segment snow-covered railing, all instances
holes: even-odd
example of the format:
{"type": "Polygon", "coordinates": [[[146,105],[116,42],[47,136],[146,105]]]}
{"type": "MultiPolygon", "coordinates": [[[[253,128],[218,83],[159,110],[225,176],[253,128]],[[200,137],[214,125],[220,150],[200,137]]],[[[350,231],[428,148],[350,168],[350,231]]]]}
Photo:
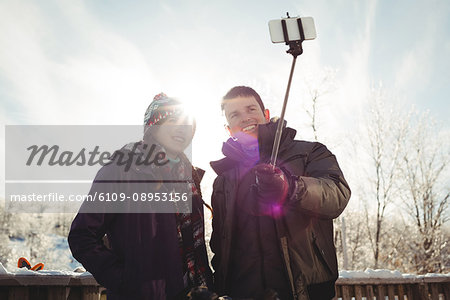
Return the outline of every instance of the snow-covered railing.
{"type": "MultiPolygon", "coordinates": [[[[418,275],[402,274],[398,271],[380,270],[368,270],[363,272],[341,271],[336,286],[337,299],[348,300],[375,300],[450,300],[450,274],[436,274],[418,275]]],[[[38,300],[42,299],[63,300],[100,300],[103,289],[89,273],[80,273],[60,271],[42,271],[36,272],[21,269],[14,273],[3,270],[0,274],[0,300],[6,299],[13,300],[38,300]]]]}
{"type": "Polygon", "coordinates": [[[398,271],[380,270],[371,270],[369,269],[363,272],[345,271],[340,271],[340,276],[336,284],[336,297],[333,299],[352,300],[374,299],[393,300],[450,300],[450,274],[431,274],[421,275],[403,274],[398,271]]]}
{"type": "Polygon", "coordinates": [[[79,273],[59,271],[43,271],[35,272],[26,270],[27,272],[0,274],[0,300],[6,299],[11,300],[45,300],[49,299],[54,300],[100,300],[101,292],[104,290],[89,273],[79,273]]]}

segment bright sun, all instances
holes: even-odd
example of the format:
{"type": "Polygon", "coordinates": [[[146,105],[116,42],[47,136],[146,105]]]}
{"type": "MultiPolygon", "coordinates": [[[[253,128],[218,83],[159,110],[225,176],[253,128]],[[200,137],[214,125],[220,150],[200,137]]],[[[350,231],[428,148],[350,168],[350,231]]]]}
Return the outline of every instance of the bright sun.
{"type": "Polygon", "coordinates": [[[221,113],[220,106],[220,97],[217,92],[201,85],[201,92],[199,84],[194,81],[188,82],[187,81],[171,90],[169,95],[183,102],[186,110],[195,118],[197,126],[195,135],[192,144],[192,158],[194,164],[203,168],[208,167],[210,161],[218,159],[222,157],[221,150],[222,143],[228,138],[224,126],[224,119],[221,113]]]}

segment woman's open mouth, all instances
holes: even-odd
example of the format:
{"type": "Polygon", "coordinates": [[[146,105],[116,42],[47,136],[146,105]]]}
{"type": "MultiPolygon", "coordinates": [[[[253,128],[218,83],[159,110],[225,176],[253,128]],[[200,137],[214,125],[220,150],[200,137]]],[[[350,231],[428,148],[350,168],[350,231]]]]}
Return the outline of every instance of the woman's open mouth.
{"type": "Polygon", "coordinates": [[[178,136],[172,136],[172,139],[177,142],[180,143],[185,143],[186,139],[184,137],[178,136]]]}

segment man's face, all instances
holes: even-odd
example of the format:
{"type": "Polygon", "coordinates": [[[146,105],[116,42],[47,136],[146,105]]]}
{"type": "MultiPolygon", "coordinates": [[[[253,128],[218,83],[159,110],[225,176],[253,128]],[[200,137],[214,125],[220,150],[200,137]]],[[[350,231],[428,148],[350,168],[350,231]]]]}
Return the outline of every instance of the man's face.
{"type": "Polygon", "coordinates": [[[235,98],[224,101],[224,113],[228,123],[228,128],[230,135],[236,138],[240,141],[244,143],[252,138],[257,138],[258,129],[258,125],[267,123],[269,119],[268,111],[263,112],[256,99],[252,96],[247,96],[245,97],[239,96],[235,98]]]}
{"type": "Polygon", "coordinates": [[[194,134],[192,120],[190,120],[184,116],[178,117],[170,117],[161,125],[154,125],[158,127],[157,128],[155,133],[153,134],[158,143],[163,146],[166,151],[166,155],[170,158],[175,159],[180,153],[184,151],[191,142],[194,134]]]}

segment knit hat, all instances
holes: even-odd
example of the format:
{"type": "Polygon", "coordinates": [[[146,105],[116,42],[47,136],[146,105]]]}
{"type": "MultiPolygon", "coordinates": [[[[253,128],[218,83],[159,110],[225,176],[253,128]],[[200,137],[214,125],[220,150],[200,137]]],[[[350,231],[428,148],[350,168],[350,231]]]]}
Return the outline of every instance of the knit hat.
{"type": "Polygon", "coordinates": [[[170,116],[182,114],[183,110],[182,105],[180,101],[168,97],[165,93],[160,93],[153,98],[153,100],[148,107],[145,113],[144,118],[144,126],[149,127],[154,125],[170,116]]]}

